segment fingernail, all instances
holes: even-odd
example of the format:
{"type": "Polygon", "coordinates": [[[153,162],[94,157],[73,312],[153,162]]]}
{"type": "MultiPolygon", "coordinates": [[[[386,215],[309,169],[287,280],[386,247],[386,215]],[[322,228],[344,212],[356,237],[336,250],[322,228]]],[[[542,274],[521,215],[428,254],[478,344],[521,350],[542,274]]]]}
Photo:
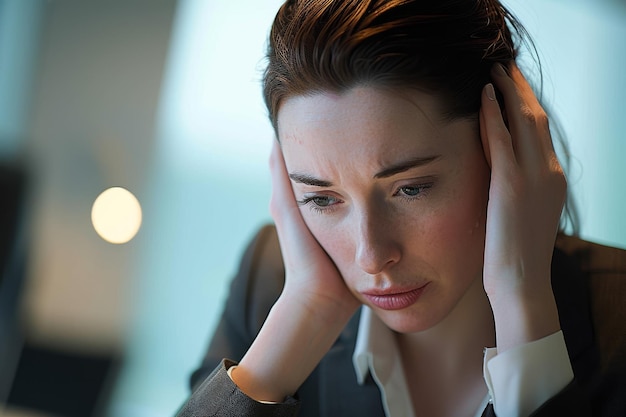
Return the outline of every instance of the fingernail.
{"type": "Polygon", "coordinates": [[[495,101],[496,99],[495,91],[493,85],[490,83],[489,82],[486,86],[486,94],[488,98],[492,101],[495,101]]]}

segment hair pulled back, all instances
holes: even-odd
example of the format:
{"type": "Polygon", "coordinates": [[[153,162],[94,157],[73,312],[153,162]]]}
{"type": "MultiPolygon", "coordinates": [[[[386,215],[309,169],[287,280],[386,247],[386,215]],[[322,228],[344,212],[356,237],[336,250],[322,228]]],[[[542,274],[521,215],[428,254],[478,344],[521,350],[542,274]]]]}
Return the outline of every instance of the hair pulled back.
{"type": "MultiPolygon", "coordinates": [[[[499,0],[287,0],[279,10],[271,27],[263,85],[264,98],[273,127],[277,133],[277,115],[282,102],[289,97],[324,92],[341,93],[357,86],[412,88],[436,95],[443,104],[445,117],[452,119],[476,116],[479,110],[481,89],[490,81],[490,70],[496,62],[506,66],[518,56],[520,44],[525,43],[536,54],[533,43],[525,29],[499,0]]],[[[578,234],[578,220],[575,205],[569,194],[562,218],[561,228],[568,227],[573,234],[578,234]]],[[[569,156],[558,121],[553,119],[550,126],[556,133],[555,141],[560,144],[563,152],[561,162],[567,170],[569,156]]]]}
{"type": "Polygon", "coordinates": [[[490,69],[495,62],[507,63],[516,58],[518,52],[511,33],[526,34],[520,24],[498,0],[288,0],[280,9],[272,26],[267,53],[268,63],[264,76],[264,98],[275,130],[279,107],[287,97],[325,91],[340,93],[358,85],[381,87],[416,88],[442,98],[447,118],[457,118],[476,115],[480,105],[480,91],[489,80],[490,69]]]}

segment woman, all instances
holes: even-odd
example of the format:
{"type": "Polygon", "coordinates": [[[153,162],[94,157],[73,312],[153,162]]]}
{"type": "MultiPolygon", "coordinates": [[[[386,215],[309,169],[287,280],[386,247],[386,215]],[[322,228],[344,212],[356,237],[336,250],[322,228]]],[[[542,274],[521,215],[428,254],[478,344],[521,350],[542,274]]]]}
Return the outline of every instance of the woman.
{"type": "Polygon", "coordinates": [[[265,229],[249,249],[204,366],[196,375],[196,390],[179,415],[323,415],[360,416],[587,415],[590,411],[589,381],[594,381],[593,348],[583,348],[584,370],[575,375],[561,327],[552,281],[567,277],[567,268],[551,270],[555,240],[566,193],[566,180],[554,152],[546,115],[515,61],[518,51],[511,30],[523,38],[524,30],[497,0],[298,0],[285,2],[272,26],[264,84],[265,99],[277,138],[271,158],[273,193],[270,207],[275,223],[285,271],[283,282],[276,272],[258,272],[278,258],[273,228],[265,229]],[[224,361],[207,377],[219,359],[228,357],[240,362],[224,361]]]}

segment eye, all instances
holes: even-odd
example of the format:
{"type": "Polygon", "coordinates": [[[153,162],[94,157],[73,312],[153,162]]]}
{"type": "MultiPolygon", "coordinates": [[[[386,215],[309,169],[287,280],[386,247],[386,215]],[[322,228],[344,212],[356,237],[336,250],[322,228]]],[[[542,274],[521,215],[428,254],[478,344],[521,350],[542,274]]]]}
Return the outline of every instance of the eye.
{"type": "Polygon", "coordinates": [[[402,197],[411,198],[415,198],[420,197],[428,191],[433,186],[432,182],[427,184],[412,185],[399,187],[395,194],[402,197]]]}
{"type": "Polygon", "coordinates": [[[319,211],[328,211],[333,209],[337,204],[341,203],[341,200],[335,197],[322,195],[317,195],[307,196],[305,195],[303,199],[296,202],[301,206],[310,205],[311,209],[319,211]]]}
{"type": "Polygon", "coordinates": [[[421,193],[422,191],[422,187],[420,186],[406,186],[408,187],[404,187],[400,188],[400,191],[404,194],[408,196],[415,196],[421,193]]]}
{"type": "Polygon", "coordinates": [[[316,205],[320,207],[327,207],[335,203],[338,200],[332,197],[324,196],[315,196],[308,199],[316,205]]]}

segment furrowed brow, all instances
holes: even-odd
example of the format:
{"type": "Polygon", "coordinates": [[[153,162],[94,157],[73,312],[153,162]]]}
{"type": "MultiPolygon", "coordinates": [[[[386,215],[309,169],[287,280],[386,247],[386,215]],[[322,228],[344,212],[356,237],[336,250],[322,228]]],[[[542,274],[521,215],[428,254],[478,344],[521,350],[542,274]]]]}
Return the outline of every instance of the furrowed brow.
{"type": "Polygon", "coordinates": [[[390,166],[375,174],[374,178],[378,179],[383,178],[387,178],[406,171],[415,168],[428,164],[440,158],[440,155],[433,155],[435,156],[422,157],[414,158],[394,164],[390,166]]]}
{"type": "Polygon", "coordinates": [[[292,173],[288,176],[295,182],[300,183],[312,186],[323,187],[331,187],[332,183],[329,181],[319,179],[307,174],[296,173],[292,173]]]}

